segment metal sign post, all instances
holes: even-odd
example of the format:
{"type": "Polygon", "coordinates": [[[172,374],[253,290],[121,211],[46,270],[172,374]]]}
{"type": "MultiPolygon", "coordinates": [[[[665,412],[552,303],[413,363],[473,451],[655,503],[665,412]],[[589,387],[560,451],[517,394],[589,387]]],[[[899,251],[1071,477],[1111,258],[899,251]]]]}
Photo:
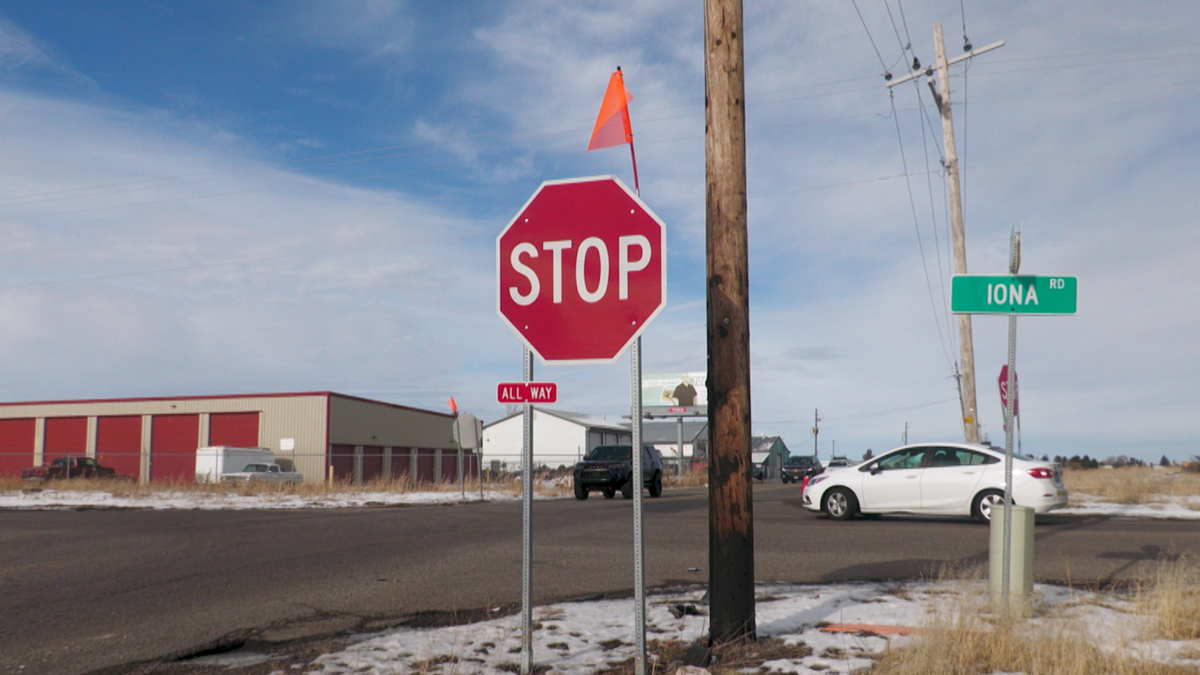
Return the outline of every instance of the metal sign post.
{"type": "Polygon", "coordinates": [[[1019,276],[1021,233],[1014,229],[1010,243],[1009,275],[1005,276],[971,275],[952,276],[951,311],[957,314],[1006,314],[1009,319],[1007,378],[1003,383],[1005,426],[1005,483],[1002,533],[1001,600],[1007,612],[1010,599],[1012,564],[1012,469],[1017,395],[1016,388],[1016,332],[1018,315],[1071,315],[1077,312],[1077,278],[1067,276],[1019,276]]]}
{"type": "Polygon", "coordinates": [[[633,475],[631,479],[634,485],[633,523],[634,539],[634,576],[635,590],[634,594],[635,612],[634,622],[635,640],[634,671],[636,675],[646,675],[645,614],[643,506],[644,460],[642,448],[641,337],[639,336],[634,342],[631,354],[631,411],[633,475]]]}
{"type": "MultiPolygon", "coordinates": [[[[522,642],[521,675],[531,675],[533,669],[532,622],[532,544],[531,523],[533,490],[532,486],[533,474],[533,405],[526,402],[523,406],[522,503],[523,537],[522,550],[523,554],[522,567],[522,642]]],[[[524,383],[532,382],[533,377],[533,357],[531,349],[526,345],[523,356],[524,383]]]]}
{"type": "Polygon", "coordinates": [[[522,675],[532,673],[532,550],[530,530],[533,472],[532,403],[554,402],[558,393],[554,383],[533,383],[533,353],[547,363],[613,363],[632,345],[633,477],[634,487],[636,642],[635,668],[637,675],[645,675],[645,611],[642,519],[644,466],[641,451],[641,333],[666,305],[666,224],[615,176],[545,181],[497,238],[497,313],[525,344],[523,386],[499,385],[498,399],[524,402],[524,435],[522,675]]]}
{"type": "MultiPolygon", "coordinates": [[[[1004,513],[1001,596],[1006,612],[1009,608],[1011,578],[1012,530],[1012,472],[1013,450],[1013,419],[1015,395],[1008,395],[1006,399],[1005,421],[1006,427],[1004,513]]],[[[1008,381],[1006,385],[1006,393],[1014,394],[1017,315],[1014,311],[1009,316],[1008,351],[1008,381]]],[[[1011,236],[1009,270],[1010,275],[1017,275],[1020,264],[1020,231],[1014,230],[1011,236]]]]}

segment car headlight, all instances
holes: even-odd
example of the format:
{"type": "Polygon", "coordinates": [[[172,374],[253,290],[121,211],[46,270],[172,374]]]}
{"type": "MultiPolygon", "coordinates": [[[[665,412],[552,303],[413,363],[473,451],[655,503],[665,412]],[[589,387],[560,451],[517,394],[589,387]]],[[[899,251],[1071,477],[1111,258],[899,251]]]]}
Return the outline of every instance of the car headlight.
{"type": "Polygon", "coordinates": [[[827,475],[819,475],[810,479],[808,483],[809,487],[817,484],[828,479],[830,477],[827,475]]]}

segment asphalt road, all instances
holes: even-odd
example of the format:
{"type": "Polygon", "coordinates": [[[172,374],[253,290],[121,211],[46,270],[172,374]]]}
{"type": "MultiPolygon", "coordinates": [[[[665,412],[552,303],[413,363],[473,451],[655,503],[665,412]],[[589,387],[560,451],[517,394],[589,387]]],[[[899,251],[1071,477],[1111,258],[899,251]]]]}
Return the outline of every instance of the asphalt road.
{"type": "MultiPolygon", "coordinates": [[[[508,503],[310,511],[0,511],[0,673],[80,673],[148,660],[172,659],[248,638],[271,642],[381,628],[412,620],[434,621],[520,603],[521,504],[508,503]]],[[[814,582],[929,578],[944,573],[986,569],[988,528],[966,520],[905,517],[833,522],[799,509],[797,487],[768,483],[755,486],[756,577],[759,581],[814,582]]],[[[632,502],[594,497],[585,502],[561,499],[534,503],[535,603],[599,595],[625,595],[632,591],[632,502]]],[[[1158,558],[1200,553],[1200,528],[1187,521],[1087,518],[1050,515],[1037,520],[1035,576],[1040,580],[1089,585],[1135,578],[1149,571],[1158,558]]],[[[707,583],[707,492],[702,489],[668,490],[661,499],[646,499],[646,581],[649,586],[707,583]]]]}

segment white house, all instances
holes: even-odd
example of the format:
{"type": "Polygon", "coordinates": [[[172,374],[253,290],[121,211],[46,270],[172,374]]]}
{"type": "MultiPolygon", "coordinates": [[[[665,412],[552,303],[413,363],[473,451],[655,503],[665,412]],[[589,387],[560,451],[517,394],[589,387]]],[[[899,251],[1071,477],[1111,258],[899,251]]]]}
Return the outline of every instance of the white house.
{"type": "MultiPolygon", "coordinates": [[[[612,421],[585,414],[540,408],[535,406],[533,418],[533,448],[535,465],[554,468],[573,465],[597,445],[633,442],[628,421],[612,421]]],[[[519,412],[484,426],[482,456],[484,466],[496,470],[516,471],[520,468],[523,445],[523,415],[519,412]]]]}

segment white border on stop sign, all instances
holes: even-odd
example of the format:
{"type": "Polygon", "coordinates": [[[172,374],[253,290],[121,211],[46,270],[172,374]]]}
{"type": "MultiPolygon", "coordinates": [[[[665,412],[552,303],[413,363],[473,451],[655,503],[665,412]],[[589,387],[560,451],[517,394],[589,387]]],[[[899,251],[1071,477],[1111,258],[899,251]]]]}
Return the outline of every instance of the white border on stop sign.
{"type": "Polygon", "coordinates": [[[585,177],[549,180],[542,182],[497,236],[496,243],[496,312],[501,319],[536,356],[545,364],[575,365],[580,364],[609,364],[618,361],[667,305],[667,247],[666,224],[644,201],[615,175],[600,175],[585,177]],[[509,319],[501,311],[502,289],[500,279],[502,262],[500,242],[504,235],[518,220],[546,186],[595,182],[612,181],[618,186],[648,215],[660,226],[660,244],[662,252],[661,301],[659,305],[616,353],[612,358],[547,360],[525,337],[509,319]]]}

